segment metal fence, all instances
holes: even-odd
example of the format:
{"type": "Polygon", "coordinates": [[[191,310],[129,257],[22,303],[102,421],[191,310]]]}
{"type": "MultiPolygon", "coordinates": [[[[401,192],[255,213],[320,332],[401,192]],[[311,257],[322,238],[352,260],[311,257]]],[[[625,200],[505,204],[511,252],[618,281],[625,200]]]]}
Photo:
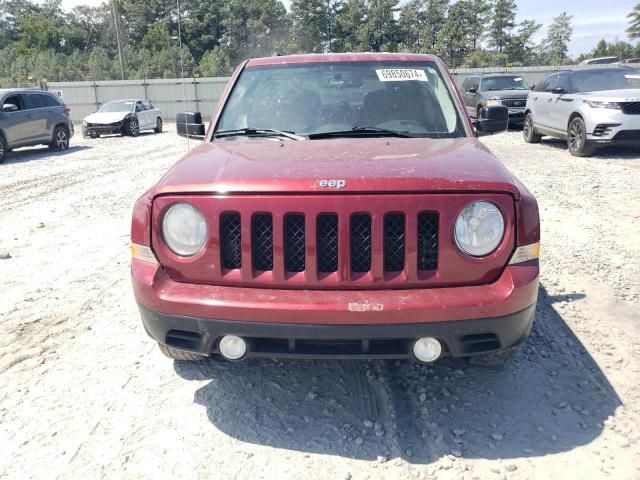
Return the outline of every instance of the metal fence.
{"type": "Polygon", "coordinates": [[[166,120],[174,120],[177,112],[197,110],[203,113],[203,119],[211,115],[228,79],[224,77],[208,77],[206,78],[160,79],[84,82],[49,82],[48,87],[49,91],[58,93],[67,106],[71,108],[71,115],[74,122],[79,122],[86,116],[95,111],[103,104],[111,100],[139,98],[147,99],[163,111],[163,115],[166,120]]]}
{"type": "MultiPolygon", "coordinates": [[[[202,112],[204,118],[210,117],[229,77],[208,77],[206,78],[160,79],[84,82],[50,82],[48,88],[52,91],[58,92],[66,104],[70,107],[73,120],[77,122],[89,114],[97,110],[102,104],[112,100],[132,98],[146,98],[163,110],[164,119],[173,120],[177,112],[194,110],[202,112]]],[[[481,73],[512,73],[521,76],[530,85],[537,84],[545,75],[560,70],[605,67],[612,65],[589,65],[585,66],[553,66],[459,69],[453,69],[456,83],[460,86],[466,77],[481,73]]],[[[640,64],[628,65],[635,68],[640,68],[640,64]]]]}

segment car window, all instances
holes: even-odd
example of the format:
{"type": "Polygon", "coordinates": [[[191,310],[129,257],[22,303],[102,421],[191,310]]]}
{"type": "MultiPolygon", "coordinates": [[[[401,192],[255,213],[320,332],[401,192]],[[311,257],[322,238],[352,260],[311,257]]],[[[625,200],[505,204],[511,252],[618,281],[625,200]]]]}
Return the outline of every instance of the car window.
{"type": "Polygon", "coordinates": [[[549,77],[545,77],[539,82],[535,85],[534,90],[536,92],[544,92],[546,89],[548,82],[549,77]]]}
{"type": "Polygon", "coordinates": [[[466,78],[463,82],[461,86],[461,88],[463,92],[467,92],[470,84],[470,79],[468,78],[466,78]]]}
{"type": "Polygon", "coordinates": [[[141,102],[144,110],[151,110],[152,108],[151,104],[150,103],[146,101],[143,101],[141,102]]]}
{"type": "Polygon", "coordinates": [[[132,112],[134,105],[134,101],[112,101],[104,104],[99,108],[98,112],[132,112]]]}
{"type": "Polygon", "coordinates": [[[246,68],[234,86],[215,131],[251,128],[266,128],[292,132],[304,135],[351,130],[355,127],[376,127],[403,131],[415,136],[432,137],[454,137],[466,135],[451,94],[434,62],[337,62],[329,63],[284,65],[246,68]]]}
{"type": "Polygon", "coordinates": [[[61,106],[61,104],[57,99],[57,98],[51,95],[43,94],[41,94],[37,96],[39,96],[46,107],[56,107],[61,106]]]}
{"type": "Polygon", "coordinates": [[[143,106],[142,102],[136,102],[135,109],[136,112],[141,112],[145,110],[143,106]]]}
{"type": "Polygon", "coordinates": [[[482,79],[481,86],[481,91],[515,90],[528,90],[529,88],[524,81],[522,77],[515,75],[511,76],[504,76],[486,77],[482,79]]]}
{"type": "Polygon", "coordinates": [[[6,97],[2,105],[2,110],[5,112],[9,112],[23,110],[24,108],[23,102],[20,95],[11,95],[6,97]]]}
{"type": "Polygon", "coordinates": [[[544,91],[547,92],[551,92],[558,84],[558,76],[557,74],[549,76],[546,80],[544,91]]]}
{"type": "Polygon", "coordinates": [[[640,88],[640,72],[632,69],[621,69],[617,70],[605,69],[600,70],[576,71],[572,73],[572,85],[575,92],[585,92],[611,90],[640,88]]]}
{"type": "Polygon", "coordinates": [[[566,74],[562,74],[558,75],[558,78],[556,86],[557,87],[563,88],[566,92],[571,92],[571,87],[570,76],[567,72],[566,74]]]}
{"type": "Polygon", "coordinates": [[[22,98],[26,98],[26,108],[29,109],[43,108],[45,105],[41,95],[37,94],[27,94],[22,96],[24,97],[22,98]]]}
{"type": "Polygon", "coordinates": [[[470,88],[475,88],[477,91],[479,87],[479,78],[475,77],[471,79],[472,80],[470,88]]]}

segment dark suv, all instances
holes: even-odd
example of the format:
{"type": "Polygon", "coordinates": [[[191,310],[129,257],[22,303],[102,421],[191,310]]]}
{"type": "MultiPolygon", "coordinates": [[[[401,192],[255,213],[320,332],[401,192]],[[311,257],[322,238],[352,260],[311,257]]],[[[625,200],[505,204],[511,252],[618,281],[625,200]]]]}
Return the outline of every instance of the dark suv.
{"type": "Polygon", "coordinates": [[[466,78],[461,85],[464,101],[469,114],[473,118],[477,118],[478,114],[482,107],[502,105],[509,108],[509,121],[511,125],[523,124],[524,110],[526,105],[529,88],[521,76],[512,74],[492,74],[490,75],[477,75],[466,78]]]}
{"type": "Polygon", "coordinates": [[[69,110],[58,97],[46,91],[6,89],[0,91],[0,164],[6,157],[8,152],[16,148],[37,145],[47,145],[52,149],[59,151],[69,149],[69,141],[74,132],[73,125],[69,115],[69,110]]]}

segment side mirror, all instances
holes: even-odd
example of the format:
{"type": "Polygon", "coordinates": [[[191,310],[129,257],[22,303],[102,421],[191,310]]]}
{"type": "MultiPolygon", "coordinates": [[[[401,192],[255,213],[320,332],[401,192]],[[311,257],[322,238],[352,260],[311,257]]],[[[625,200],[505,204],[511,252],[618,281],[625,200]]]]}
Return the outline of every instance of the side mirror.
{"type": "Polygon", "coordinates": [[[530,88],[531,88],[532,91],[535,89],[536,85],[537,84],[532,84],[530,88]]]}
{"type": "Polygon", "coordinates": [[[557,95],[561,95],[567,93],[565,89],[561,87],[556,87],[552,89],[551,93],[557,95]]]}
{"type": "Polygon", "coordinates": [[[469,93],[476,94],[478,90],[477,87],[470,87],[468,91],[469,93]]]}
{"type": "Polygon", "coordinates": [[[189,138],[194,138],[204,140],[205,132],[205,126],[202,121],[201,112],[181,112],[176,114],[176,126],[178,135],[189,138]]]}
{"type": "Polygon", "coordinates": [[[490,106],[481,108],[479,118],[473,123],[479,136],[481,136],[505,131],[508,129],[509,119],[509,112],[507,107],[503,106],[490,106]]]}
{"type": "Polygon", "coordinates": [[[2,106],[2,110],[5,112],[11,112],[18,111],[18,109],[17,105],[7,103],[2,106]]]}

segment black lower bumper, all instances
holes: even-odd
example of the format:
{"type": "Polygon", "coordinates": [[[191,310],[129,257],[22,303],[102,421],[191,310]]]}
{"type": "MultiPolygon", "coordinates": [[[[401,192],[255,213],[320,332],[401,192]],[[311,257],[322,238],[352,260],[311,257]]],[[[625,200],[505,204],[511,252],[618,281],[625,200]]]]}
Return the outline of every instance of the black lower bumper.
{"type": "Polygon", "coordinates": [[[159,313],[139,305],[143,323],[148,334],[158,342],[174,348],[209,355],[218,354],[217,344],[223,335],[232,334],[242,337],[248,344],[247,357],[329,358],[342,359],[369,358],[410,358],[413,341],[422,337],[435,337],[443,343],[446,356],[461,357],[487,353],[504,349],[517,345],[526,339],[531,329],[535,311],[535,304],[523,310],[503,317],[411,324],[366,324],[362,325],[294,324],[217,320],[189,317],[159,313]]]}
{"type": "Polygon", "coordinates": [[[87,137],[99,135],[119,134],[122,133],[122,128],[121,124],[110,124],[108,125],[101,125],[83,126],[82,131],[83,137],[87,137]]]}

